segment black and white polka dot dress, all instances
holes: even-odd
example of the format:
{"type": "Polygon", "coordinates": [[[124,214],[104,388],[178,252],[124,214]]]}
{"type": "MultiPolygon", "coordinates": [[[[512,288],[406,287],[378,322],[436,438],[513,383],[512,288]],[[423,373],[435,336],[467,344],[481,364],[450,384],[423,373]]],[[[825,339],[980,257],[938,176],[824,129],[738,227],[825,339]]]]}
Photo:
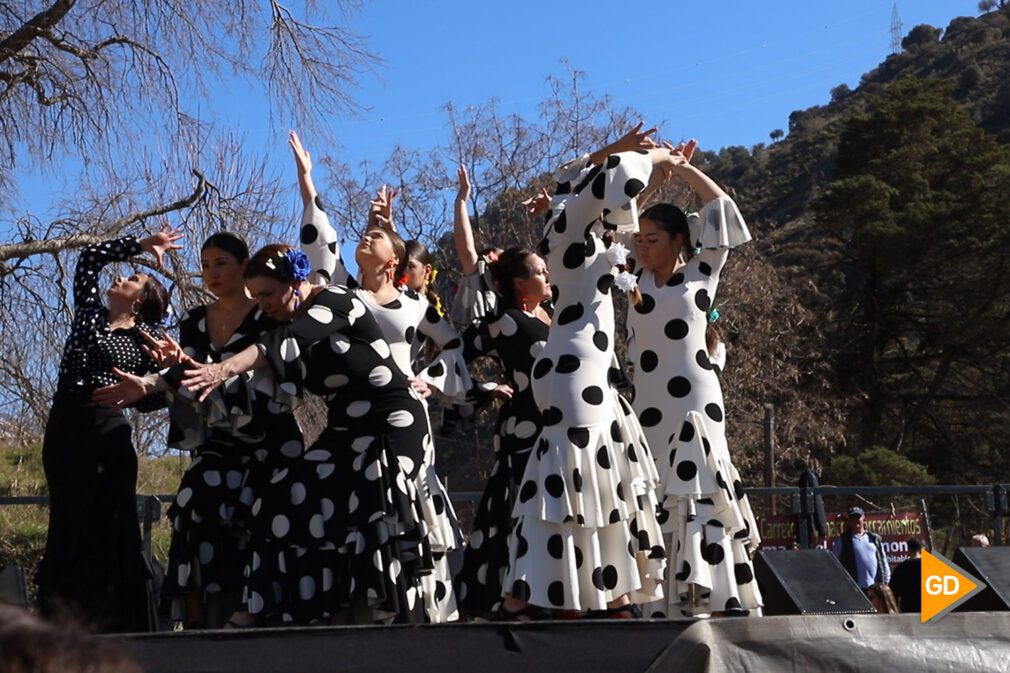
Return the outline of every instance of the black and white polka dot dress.
{"type": "Polygon", "coordinates": [[[697,219],[692,218],[692,235],[703,249],[659,287],[652,272],[644,270],[638,276],[643,302],[628,309],[629,358],[636,362],[634,407],[653,452],[662,483],[663,530],[671,558],[666,599],[647,608],[652,615],[679,618],[760,608],[761,601],[748,551],[755,550],[760,538],[726,443],[724,406],[718,371],[709,356],[706,343],[707,312],[713,303],[728,249],[749,241],[751,236],[733,201],[724,196],[706,205],[697,219]]]}
{"type": "MultiPolygon", "coordinates": [[[[172,609],[178,619],[186,617],[184,595],[189,592],[241,594],[244,582],[252,504],[276,471],[304,452],[302,435],[295,417],[270,398],[270,372],[261,370],[231,379],[204,403],[198,405],[181,385],[180,368],[176,367],[163,376],[173,389],[172,420],[167,441],[170,447],[193,452],[193,459],[183,475],[177,497],[168,513],[173,529],[163,594],[176,600],[172,609]]],[[[190,310],[181,320],[179,342],[188,356],[202,363],[220,362],[256,343],[262,334],[279,325],[254,306],[220,350],[209,337],[206,305],[190,310]]]]}
{"type": "Polygon", "coordinates": [[[492,260],[485,256],[479,256],[474,272],[461,276],[450,309],[450,318],[458,325],[467,325],[485,318],[492,319],[497,316],[499,297],[495,291],[494,284],[490,271],[492,260]]]}
{"type": "Polygon", "coordinates": [[[607,603],[627,594],[636,604],[661,598],[666,555],[656,514],[658,477],[646,440],[630,407],[608,382],[614,355],[614,309],[610,294],[615,271],[601,239],[605,219],[626,209],[648,181],[652,166],[648,154],[626,153],[609,156],[603,166],[585,167],[573,181],[559,181],[541,244],[555,290],[555,312],[546,346],[537,359],[532,372],[532,388],[544,425],[530,456],[514,512],[517,523],[510,542],[509,567],[503,589],[516,598],[539,606],[578,610],[607,608],[607,603]]]}
{"type": "Polygon", "coordinates": [[[425,618],[425,596],[421,578],[434,570],[416,479],[424,458],[427,421],[423,404],[395,363],[375,319],[353,292],[342,286],[331,286],[316,296],[311,307],[291,323],[266,333],[260,341],[275,381],[274,401],[290,408],[306,390],[323,396],[328,406],[327,428],[306,452],[276,473],[253,508],[254,519],[247,576],[246,605],[252,615],[272,615],[285,623],[321,623],[351,608],[360,622],[422,622],[425,618]]]}
{"type": "Polygon", "coordinates": [[[500,406],[494,438],[494,463],[475,515],[457,582],[458,598],[462,607],[472,614],[488,613],[498,608],[502,594],[502,581],[508,566],[508,539],[513,527],[513,509],[531,451],[542,428],[539,409],[533,396],[531,378],[534,363],[546,344],[549,326],[533,314],[514,308],[506,308],[498,317],[488,316],[478,321],[464,332],[465,356],[468,362],[481,356],[491,356],[498,360],[505,371],[508,385],[513,389],[513,395],[500,406]]]}
{"type": "MultiPolygon", "coordinates": [[[[380,306],[364,288],[354,287],[352,293],[366,305],[380,327],[391,356],[404,376],[413,378],[418,333],[436,345],[440,352],[429,365],[415,376],[436,388],[449,398],[462,398],[472,386],[463,356],[463,346],[459,335],[425,298],[412,290],[403,290],[397,298],[380,306]]],[[[427,615],[431,622],[444,622],[459,619],[448,556],[462,547],[462,531],[447,492],[435,468],[434,436],[429,421],[423,439],[425,448],[423,463],[418,467],[416,488],[422,497],[422,511],[428,534],[428,542],[434,555],[436,572],[424,578],[427,615]]],[[[305,211],[301,235],[302,249],[310,259],[316,280],[357,285],[347,272],[340,257],[336,234],[317,198],[305,211]]]]}

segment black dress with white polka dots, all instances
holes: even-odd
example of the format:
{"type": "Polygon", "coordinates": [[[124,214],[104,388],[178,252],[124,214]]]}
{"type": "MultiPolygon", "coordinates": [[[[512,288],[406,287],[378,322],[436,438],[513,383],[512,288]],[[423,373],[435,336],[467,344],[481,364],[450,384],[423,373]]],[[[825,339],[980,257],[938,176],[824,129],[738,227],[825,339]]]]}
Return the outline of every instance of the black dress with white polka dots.
{"type": "Polygon", "coordinates": [[[460,605],[473,615],[496,610],[502,595],[502,581],[508,565],[508,539],[514,523],[512,511],[531,450],[542,428],[540,411],[533,396],[530,379],[534,363],[547,341],[548,325],[532,314],[516,308],[507,308],[498,316],[485,316],[464,332],[465,357],[468,362],[482,356],[494,357],[502,366],[514,394],[500,406],[494,438],[494,463],[475,515],[457,582],[457,594],[460,605]]]}
{"type": "Polygon", "coordinates": [[[745,610],[760,615],[761,598],[754,577],[750,554],[760,542],[751,510],[727,446],[722,392],[717,369],[709,357],[706,340],[707,313],[713,304],[729,249],[750,241],[750,234],[735,204],[726,196],[709,202],[699,214],[690,218],[692,237],[701,250],[660,285],[652,271],[644,270],[638,273],[642,301],[628,310],[629,358],[636,363],[634,406],[655,457],[662,484],[661,497],[663,530],[672,558],[665,599],[647,607],[647,614],[678,619],[745,610]]]}
{"type": "MultiPolygon", "coordinates": [[[[193,458],[181,481],[178,494],[168,514],[173,530],[163,594],[177,600],[172,609],[177,619],[185,618],[184,594],[191,592],[241,594],[244,582],[252,504],[276,471],[303,453],[303,438],[295,416],[270,399],[269,372],[261,370],[231,379],[200,405],[180,385],[179,368],[173,368],[164,377],[173,390],[172,420],[167,443],[174,448],[193,451],[193,458]]],[[[279,324],[253,306],[221,349],[209,337],[206,306],[197,306],[181,319],[179,342],[188,356],[201,363],[221,362],[257,342],[261,335],[279,324]]]]}
{"type": "Polygon", "coordinates": [[[393,360],[378,325],[362,301],[344,286],[331,286],[318,294],[303,315],[261,337],[260,344],[274,377],[274,401],[291,408],[306,390],[324,396],[328,409],[327,426],[313,446],[276,474],[253,507],[254,519],[248,568],[246,604],[253,615],[272,615],[281,621],[305,624],[324,622],[349,609],[367,622],[391,619],[398,622],[422,622],[426,613],[421,577],[434,571],[415,481],[423,461],[427,426],[425,408],[393,360]]]}
{"type": "MultiPolygon", "coordinates": [[[[122,412],[99,406],[90,400],[94,388],[119,382],[111,370],[115,367],[140,376],[156,370],[156,364],[141,351],[142,331],[160,337],[161,328],[139,323],[132,328],[109,330],[108,309],[103,303],[99,288],[100,273],[107,264],[126,260],[142,251],[136,238],[125,237],[84,248],[77,265],[73,288],[75,308],[72,330],[64,348],[56,394],[46,427],[42,455],[50,497],[50,514],[46,549],[36,577],[39,605],[46,615],[56,615],[69,608],[75,618],[103,631],[134,631],[147,629],[147,588],[150,575],[141,553],[141,541],[136,508],[137,457],[131,440],[132,428],[122,412]]],[[[164,405],[163,395],[145,397],[136,407],[147,411],[164,405]]]]}
{"type": "Polygon", "coordinates": [[[662,580],[666,562],[661,532],[656,517],[658,476],[649,449],[632,409],[609,383],[614,354],[614,309],[610,294],[615,272],[601,237],[608,217],[634,206],[633,199],[648,181],[652,166],[648,154],[624,153],[608,157],[605,165],[583,168],[575,180],[558,183],[540,248],[546,260],[555,292],[555,311],[547,343],[532,369],[532,388],[544,424],[528,463],[514,512],[517,522],[510,544],[510,565],[504,589],[516,598],[542,607],[581,610],[606,608],[608,603],[626,594],[635,603],[652,601],[662,595],[662,580]]]}
{"type": "MultiPolygon", "coordinates": [[[[366,305],[378,324],[394,360],[405,377],[414,377],[418,335],[422,335],[440,351],[428,365],[415,376],[450,398],[462,398],[473,385],[463,358],[463,346],[459,334],[425,297],[406,288],[393,300],[381,305],[349,276],[336,244],[336,234],[317,198],[308,205],[303,217],[302,248],[311,261],[316,279],[351,286],[356,297],[366,305]]],[[[427,618],[432,622],[452,621],[458,617],[449,556],[462,546],[462,531],[444,485],[435,468],[435,451],[431,426],[429,422],[423,438],[425,449],[424,461],[418,471],[416,488],[422,495],[422,510],[437,571],[424,578],[427,618]]]]}

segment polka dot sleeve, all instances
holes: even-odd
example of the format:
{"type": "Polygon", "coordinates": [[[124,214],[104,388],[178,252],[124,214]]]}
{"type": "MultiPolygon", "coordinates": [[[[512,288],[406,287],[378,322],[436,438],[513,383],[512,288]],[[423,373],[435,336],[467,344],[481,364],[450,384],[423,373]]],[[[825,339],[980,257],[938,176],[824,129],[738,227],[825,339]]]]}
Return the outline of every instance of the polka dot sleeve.
{"type": "Polygon", "coordinates": [[[546,232],[551,247],[583,240],[586,234],[585,225],[601,219],[605,221],[613,214],[622,209],[634,209],[633,200],[646,186],[652,169],[652,161],[648,153],[627,152],[609,156],[602,165],[594,166],[583,171],[577,181],[558,183],[548,218],[546,232]]]}
{"type": "Polygon", "coordinates": [[[314,345],[353,325],[356,320],[365,315],[367,310],[364,304],[342,287],[333,286],[318,294],[308,310],[292,322],[269,331],[260,338],[259,345],[273,374],[273,400],[286,411],[299,405],[304,394],[308,371],[302,354],[314,345]]]}
{"type": "Polygon", "coordinates": [[[83,249],[76,268],[73,286],[75,305],[79,307],[86,306],[102,305],[98,284],[101,272],[107,264],[126,260],[140,253],[141,249],[137,238],[132,235],[118,239],[112,240],[89,246],[83,249]]]}
{"type": "Polygon", "coordinates": [[[473,273],[462,276],[450,310],[450,317],[457,325],[468,325],[484,318],[490,317],[495,313],[498,302],[490,272],[490,260],[482,256],[478,261],[476,269],[473,273]]]}
{"type": "MultiPolygon", "coordinates": [[[[417,330],[435,343],[440,348],[440,353],[428,367],[419,374],[418,378],[435,387],[448,397],[456,399],[462,399],[473,386],[464,356],[463,341],[454,328],[429,304],[425,310],[424,319],[417,325],[417,330]]],[[[421,301],[427,303],[422,296],[421,301]]]]}
{"type": "Polygon", "coordinates": [[[336,230],[332,227],[318,194],[306,207],[302,217],[301,240],[301,248],[309,258],[313,271],[310,281],[318,285],[336,284],[347,285],[353,283],[340,256],[339,241],[336,230]]]}

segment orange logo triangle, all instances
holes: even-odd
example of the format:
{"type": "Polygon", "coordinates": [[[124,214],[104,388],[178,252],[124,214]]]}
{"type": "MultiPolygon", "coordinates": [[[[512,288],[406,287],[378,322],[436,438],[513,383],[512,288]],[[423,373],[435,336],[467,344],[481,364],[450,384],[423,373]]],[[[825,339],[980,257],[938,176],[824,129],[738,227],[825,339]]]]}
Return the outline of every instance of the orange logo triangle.
{"type": "Polygon", "coordinates": [[[983,583],[941,555],[922,551],[921,622],[938,619],[986,587],[983,583]]]}

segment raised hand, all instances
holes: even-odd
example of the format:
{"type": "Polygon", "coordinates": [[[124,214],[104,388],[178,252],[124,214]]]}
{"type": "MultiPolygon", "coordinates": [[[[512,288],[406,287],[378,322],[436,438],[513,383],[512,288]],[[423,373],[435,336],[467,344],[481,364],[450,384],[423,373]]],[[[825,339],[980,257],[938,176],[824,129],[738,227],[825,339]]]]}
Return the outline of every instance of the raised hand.
{"type": "Polygon", "coordinates": [[[119,378],[121,382],[93,390],[92,398],[94,402],[116,410],[120,410],[138,401],[152,392],[153,388],[149,388],[149,382],[141,377],[121,371],[117,368],[113,368],[112,372],[119,378]]]}
{"type": "Polygon", "coordinates": [[[299,136],[294,130],[289,131],[288,145],[292,148],[297,169],[300,175],[310,174],[312,170],[311,154],[302,146],[299,136]]]}
{"type": "Polygon", "coordinates": [[[180,230],[172,229],[167,223],[159,232],[140,241],[141,250],[153,254],[156,258],[158,268],[163,266],[163,261],[164,254],[172,250],[176,250],[181,249],[182,245],[177,245],[176,242],[184,237],[184,233],[180,230]]]}
{"type": "Polygon", "coordinates": [[[521,202],[527,209],[527,214],[533,218],[545,212],[549,209],[551,201],[551,197],[546,188],[542,188],[539,193],[532,197],[521,202]]]}
{"type": "Polygon", "coordinates": [[[384,184],[377,192],[375,198],[369,202],[369,226],[376,226],[396,232],[395,225],[393,221],[392,206],[393,199],[397,196],[398,191],[388,187],[384,184]]]}
{"type": "Polygon", "coordinates": [[[469,201],[471,194],[471,184],[467,170],[464,164],[460,164],[458,168],[458,190],[456,198],[457,202],[461,201],[465,202],[469,201]]]}

